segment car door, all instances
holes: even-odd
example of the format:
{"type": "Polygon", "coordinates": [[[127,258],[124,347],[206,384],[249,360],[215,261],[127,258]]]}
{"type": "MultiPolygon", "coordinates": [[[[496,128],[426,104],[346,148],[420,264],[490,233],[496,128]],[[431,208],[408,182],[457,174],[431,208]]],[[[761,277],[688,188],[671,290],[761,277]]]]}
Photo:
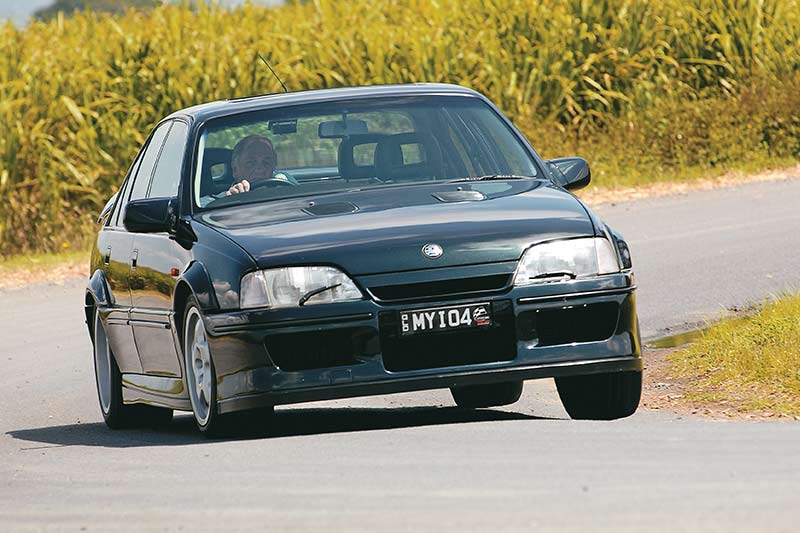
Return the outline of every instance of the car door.
{"type": "Polygon", "coordinates": [[[107,225],[100,234],[98,248],[103,257],[103,271],[109,288],[112,306],[106,320],[106,327],[108,339],[121,373],[142,373],[142,366],[138,354],[132,329],[129,323],[132,299],[130,289],[130,262],[134,236],[126,231],[123,224],[125,207],[130,197],[148,185],[155,161],[166,137],[168,129],[161,126],[155,130],[137,158],[120,192],[114,210],[108,220],[107,225]]]}
{"type": "MultiPolygon", "coordinates": [[[[135,235],[132,250],[133,267],[131,271],[130,281],[132,305],[130,320],[144,374],[181,378],[180,351],[178,336],[174,334],[174,324],[172,299],[177,275],[190,262],[191,254],[172,239],[167,232],[159,233],[140,233],[135,235]]],[[[189,131],[188,124],[180,120],[174,120],[154,169],[150,184],[144,197],[149,198],[177,197],[189,131]]]]}
{"type": "Polygon", "coordinates": [[[130,326],[128,321],[131,302],[127,262],[132,246],[132,235],[128,234],[121,225],[120,212],[124,203],[124,198],[129,192],[132,181],[142,158],[138,158],[124,183],[107,224],[99,234],[97,247],[103,259],[102,270],[106,280],[109,293],[110,308],[105,320],[107,338],[121,373],[141,373],[141,366],[130,326]]]}

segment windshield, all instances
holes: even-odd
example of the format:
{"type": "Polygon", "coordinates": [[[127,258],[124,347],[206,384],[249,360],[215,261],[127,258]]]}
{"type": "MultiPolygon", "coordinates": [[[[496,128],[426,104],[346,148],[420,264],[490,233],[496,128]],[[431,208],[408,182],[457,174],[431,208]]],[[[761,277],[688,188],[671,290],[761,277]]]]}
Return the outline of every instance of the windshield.
{"type": "Polygon", "coordinates": [[[412,185],[494,175],[536,176],[537,172],[533,158],[521,141],[490,107],[480,99],[468,97],[416,96],[399,98],[376,98],[318,103],[250,112],[211,121],[204,127],[199,144],[198,163],[193,190],[194,202],[199,208],[210,209],[238,204],[359,189],[412,185]]]}

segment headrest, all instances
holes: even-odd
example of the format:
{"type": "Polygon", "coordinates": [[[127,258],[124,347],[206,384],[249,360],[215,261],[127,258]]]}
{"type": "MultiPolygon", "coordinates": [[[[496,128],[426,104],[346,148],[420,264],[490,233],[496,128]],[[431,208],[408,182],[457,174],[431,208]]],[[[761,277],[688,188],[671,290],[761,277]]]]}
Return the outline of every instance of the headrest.
{"type": "Polygon", "coordinates": [[[360,165],[356,163],[354,154],[358,146],[369,145],[377,145],[378,141],[387,136],[383,134],[359,134],[344,137],[339,145],[338,160],[339,176],[345,179],[363,179],[377,176],[374,157],[371,164],[364,165],[360,165]]]}
{"type": "Polygon", "coordinates": [[[443,158],[441,149],[437,140],[431,134],[418,132],[386,136],[378,141],[375,153],[375,167],[380,178],[389,180],[404,179],[431,178],[443,177],[443,158]]]}
{"type": "Polygon", "coordinates": [[[203,153],[201,175],[200,196],[210,196],[228,188],[233,183],[233,178],[231,164],[232,151],[224,148],[206,148],[203,153]],[[213,175],[211,170],[218,165],[225,166],[221,173],[217,170],[213,175]]]}

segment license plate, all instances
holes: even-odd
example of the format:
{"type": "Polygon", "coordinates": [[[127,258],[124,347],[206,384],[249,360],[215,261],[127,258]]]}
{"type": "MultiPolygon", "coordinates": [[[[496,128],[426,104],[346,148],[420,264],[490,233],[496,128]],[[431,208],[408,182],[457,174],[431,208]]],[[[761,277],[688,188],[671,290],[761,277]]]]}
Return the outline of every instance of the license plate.
{"type": "Polygon", "coordinates": [[[490,303],[481,303],[416,310],[404,311],[400,312],[400,336],[422,333],[491,326],[492,322],[490,303]]]}

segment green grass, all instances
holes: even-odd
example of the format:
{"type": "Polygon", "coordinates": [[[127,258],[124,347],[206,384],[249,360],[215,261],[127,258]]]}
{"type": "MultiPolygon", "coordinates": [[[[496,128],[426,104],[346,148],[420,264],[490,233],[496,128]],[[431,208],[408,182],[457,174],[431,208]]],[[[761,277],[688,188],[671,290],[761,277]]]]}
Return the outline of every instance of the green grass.
{"type": "Polygon", "coordinates": [[[44,269],[82,261],[88,264],[89,252],[85,250],[64,250],[66,251],[56,253],[19,255],[5,259],[0,259],[0,273],[25,270],[32,271],[38,269],[44,269]]]}
{"type": "Polygon", "coordinates": [[[118,186],[139,147],[155,122],[171,112],[196,103],[279,90],[277,82],[255,55],[264,52],[292,90],[421,81],[459,83],[485,93],[516,123],[545,157],[580,155],[590,161],[597,186],[611,188],[792,164],[800,158],[800,0],[457,0],[315,0],[267,10],[250,5],[233,10],[220,9],[209,2],[180,2],[117,16],[91,12],[34,23],[23,29],[0,26],[0,256],[60,250],[64,241],[76,247],[94,231],[94,217],[118,186]]]}
{"type": "Polygon", "coordinates": [[[794,416],[800,415],[800,295],[793,295],[765,304],[751,316],[724,321],[712,326],[694,343],[670,356],[673,371],[676,377],[687,378],[688,388],[687,401],[725,402],[743,411],[768,411],[776,414],[794,416]]]}

